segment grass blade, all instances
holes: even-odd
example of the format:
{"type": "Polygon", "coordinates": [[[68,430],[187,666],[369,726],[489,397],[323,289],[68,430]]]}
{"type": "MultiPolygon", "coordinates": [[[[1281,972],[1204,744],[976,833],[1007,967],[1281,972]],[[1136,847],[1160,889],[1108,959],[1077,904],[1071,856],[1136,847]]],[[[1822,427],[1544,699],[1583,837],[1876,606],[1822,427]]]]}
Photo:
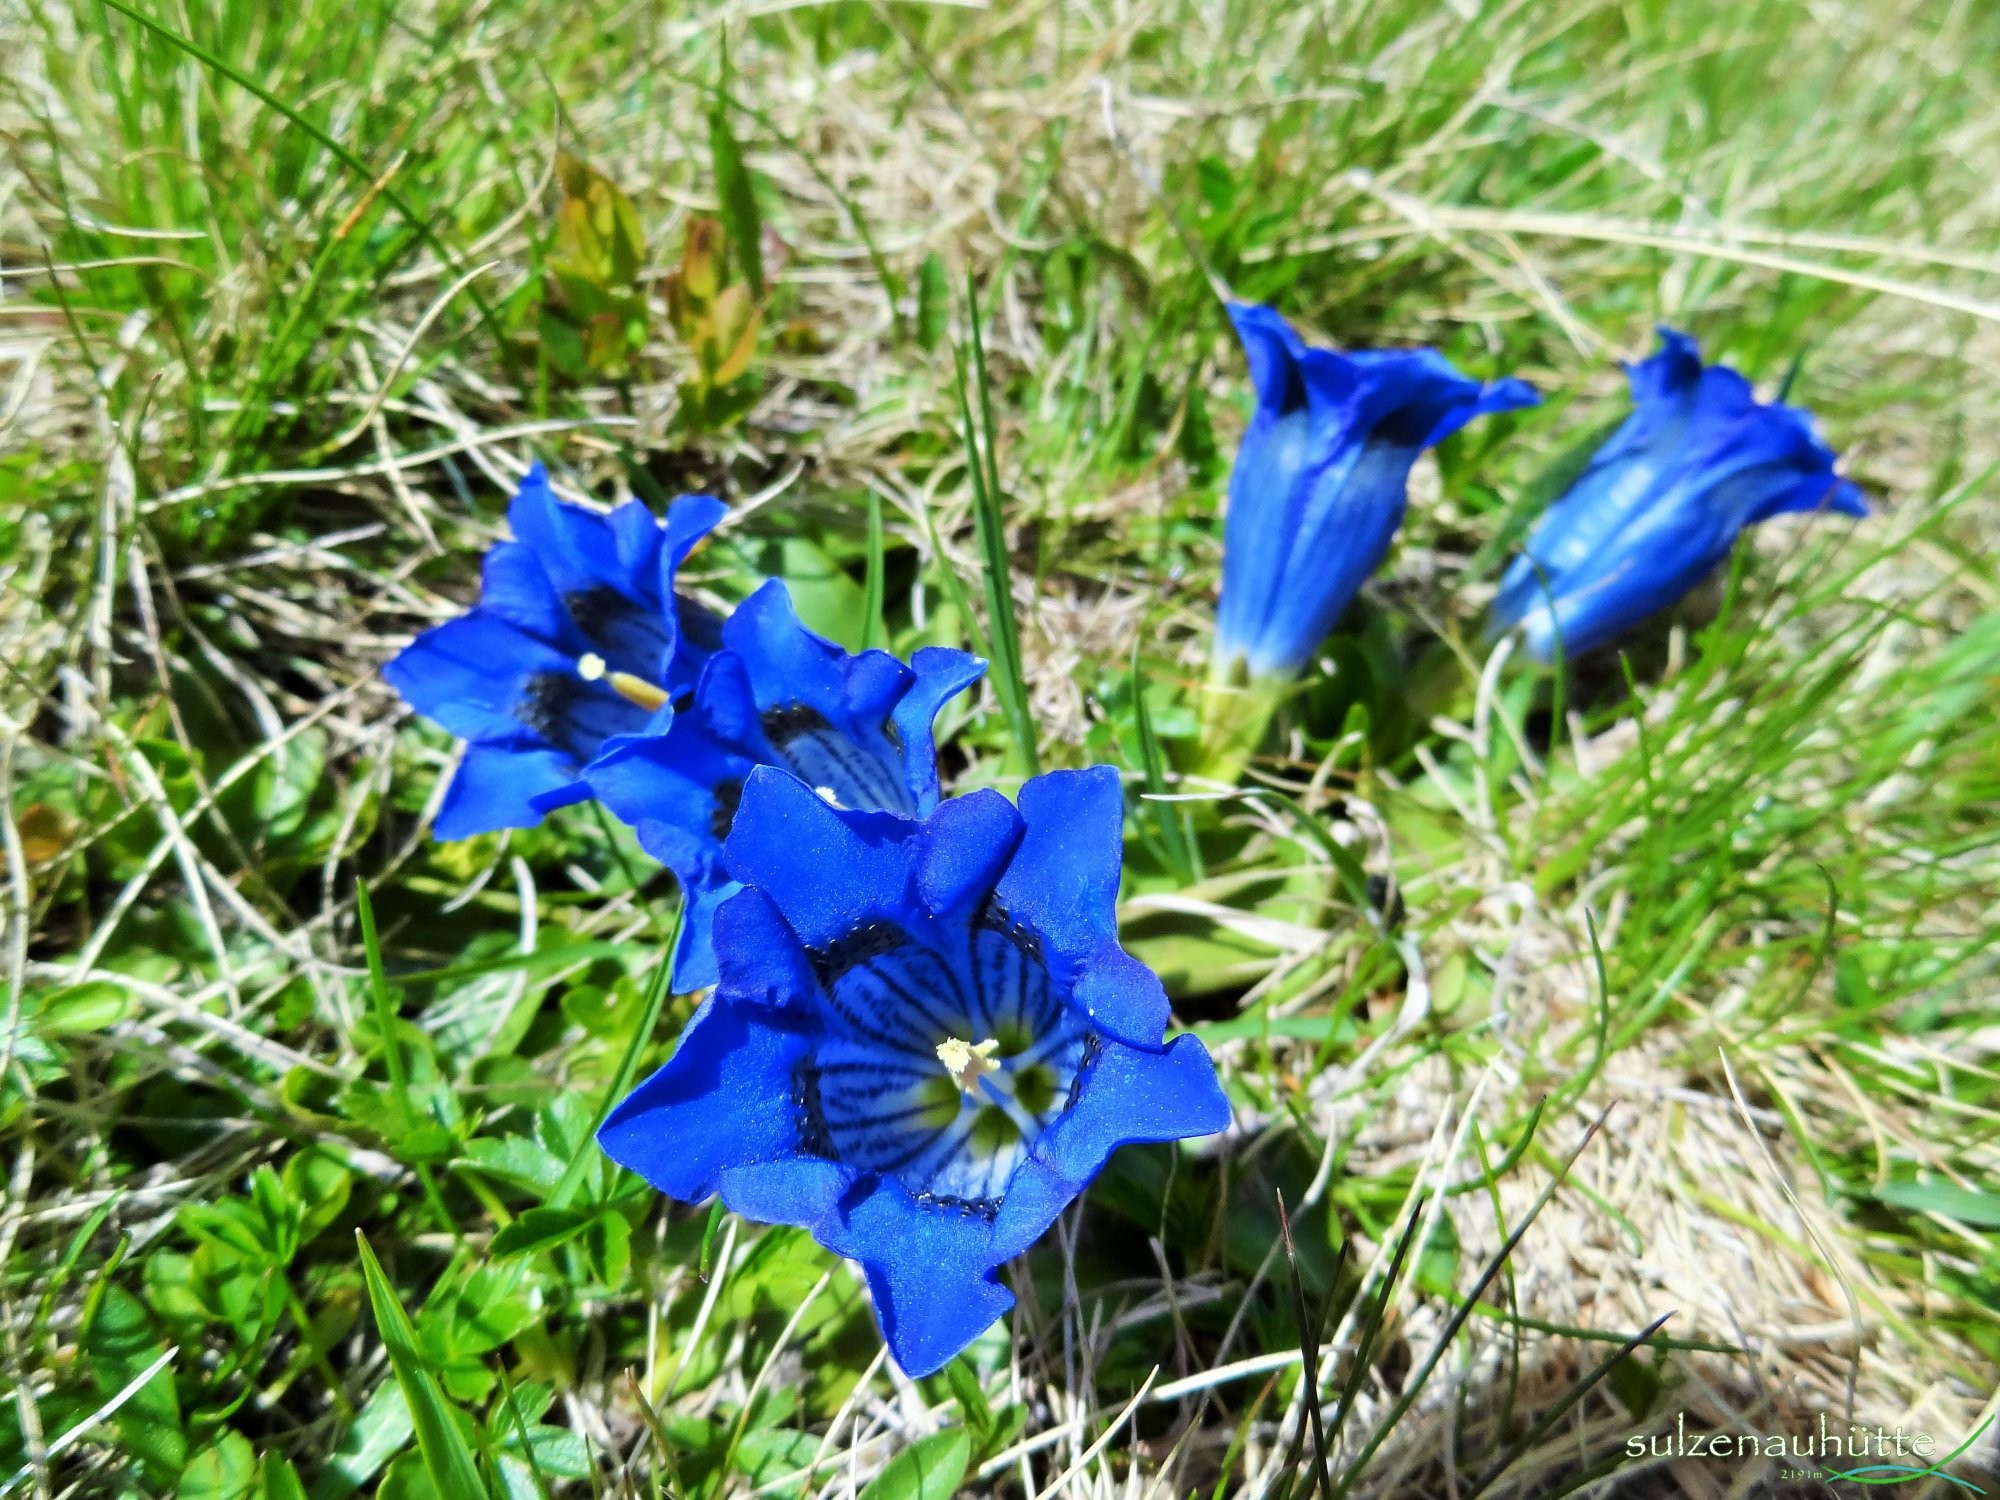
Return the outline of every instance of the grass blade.
{"type": "MultiPolygon", "coordinates": [[[[409,1094],[409,1082],[397,1032],[399,1021],[387,981],[372,904],[365,881],[356,878],[357,917],[364,946],[372,1009],[381,1038],[397,1124],[406,1132],[415,1124],[417,1112],[409,1094]]],[[[456,1239],[463,1238],[457,1224],[444,1204],[428,1165],[418,1161],[414,1166],[427,1206],[441,1228],[456,1239]]]]}
{"type": "Polygon", "coordinates": [[[1602,1127],[1605,1116],[1601,1114],[1590,1126],[1522,1220],[1488,1262],[1469,1292],[1462,1298],[1418,1371],[1406,1384],[1405,1389],[1341,1479],[1333,1500],[1341,1500],[1361,1477],[1372,1458],[1417,1399],[1484,1294],[1563,1182],[1568,1172],[1602,1127]]]}
{"type": "MultiPolygon", "coordinates": [[[[1166,759],[1152,724],[1144,694],[1138,643],[1135,639],[1130,660],[1130,683],[1133,700],[1134,725],[1139,739],[1147,793],[1157,799],[1165,798],[1171,792],[1166,777],[1166,759]]],[[[1170,868],[1185,884],[1201,879],[1196,851],[1182,806],[1165,800],[1156,800],[1151,804],[1157,815],[1161,839],[1170,868]]]]}
{"type": "Polygon", "coordinates": [[[1608,1374],[1655,1334],[1674,1315],[1670,1310],[1632,1336],[1597,1364],[1588,1375],[1574,1385],[1525,1433],[1508,1448],[1472,1489],[1462,1495],[1460,1500],[1473,1500],[1488,1489],[1525,1453],[1560,1422],[1563,1417],[1608,1374]]]}
{"type": "Polygon", "coordinates": [[[754,299],[761,301],[766,288],[762,255],[762,227],[751,178],[729,121],[730,61],[725,40],[720,65],[721,74],[709,118],[711,151],[721,215],[731,256],[750,288],[754,299]]]}
{"type": "Polygon", "coordinates": [[[1321,1408],[1321,1389],[1318,1364],[1319,1345],[1323,1330],[1323,1320],[1311,1317],[1298,1265],[1289,1216],[1282,1192],[1277,1194],[1277,1207],[1283,1244],[1293,1295],[1300,1345],[1306,1405],[1314,1446],[1315,1494],[1323,1497],[1331,1494],[1327,1439],[1321,1408]]]}
{"type": "Polygon", "coordinates": [[[969,477],[973,491],[973,508],[983,567],[993,681],[1014,738],[1018,760],[1028,776],[1040,773],[1039,754],[1022,672],[1003,517],[1000,509],[995,436],[979,323],[976,287],[969,274],[967,288],[970,352],[957,357],[958,393],[969,477]],[[977,386],[984,446],[975,425],[968,380],[968,362],[971,382],[977,386]]]}
{"type": "Polygon", "coordinates": [[[596,1150],[595,1135],[616,1103],[630,1090],[637,1073],[639,1060],[657,1027],[669,990],[669,976],[685,912],[684,903],[676,908],[674,920],[665,936],[661,961],[656,967],[645,994],[642,1014],[627,1045],[611,1084],[600,1101],[591,1127],[547,1201],[550,1207],[565,1207],[574,1195],[596,1150]]]}
{"type": "Polygon", "coordinates": [[[1372,1356],[1387,1318],[1390,1302],[1423,1219],[1422,1204],[1413,1207],[1374,1302],[1368,1311],[1346,1380],[1343,1385],[1328,1441],[1330,1447],[1338,1443],[1361,1388],[1372,1366],[1372,1356]]]}
{"type": "Polygon", "coordinates": [[[488,1500],[489,1492],[452,1407],[424,1362],[412,1323],[385,1275],[363,1232],[356,1230],[356,1242],[369,1301],[395,1378],[407,1401],[422,1462],[439,1500],[488,1500]]]}
{"type": "MultiPolygon", "coordinates": [[[[244,89],[330,152],[377,195],[396,210],[416,235],[458,275],[466,270],[455,252],[438,237],[430,220],[416,211],[400,194],[386,184],[386,180],[304,115],[214,53],[121,0],[103,0],[106,4],[244,89]]],[[[467,283],[467,291],[503,359],[512,362],[512,349],[501,330],[493,310],[475,284],[467,283]]]]}
{"type": "Polygon", "coordinates": [[[881,496],[871,489],[867,499],[867,552],[861,646],[863,650],[885,646],[886,630],[883,618],[885,594],[885,548],[881,496]]]}

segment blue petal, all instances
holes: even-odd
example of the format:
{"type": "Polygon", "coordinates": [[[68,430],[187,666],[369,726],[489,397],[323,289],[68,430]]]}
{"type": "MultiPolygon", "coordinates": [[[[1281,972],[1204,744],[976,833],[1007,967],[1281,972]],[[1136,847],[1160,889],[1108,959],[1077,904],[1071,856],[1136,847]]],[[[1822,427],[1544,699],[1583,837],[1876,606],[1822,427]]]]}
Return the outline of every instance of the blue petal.
{"type": "Polygon", "coordinates": [[[1726,557],[1737,530],[1715,511],[1699,503],[1668,501],[1647,509],[1577,566],[1563,571],[1552,611],[1544,600],[1532,607],[1523,620],[1529,652],[1541,661],[1551,659],[1558,636],[1565,655],[1580,655],[1608,641],[1680,598],[1726,557]]]}
{"type": "Polygon", "coordinates": [[[524,828],[538,825],[544,815],[537,798],[574,783],[575,765],[567,756],[529,740],[474,742],[468,745],[443,799],[433,827],[433,836],[444,841],[453,841],[504,828],[524,828]]]}
{"type": "Polygon", "coordinates": [[[1346,424],[1364,430],[1371,441],[1414,451],[1433,446],[1481,415],[1533,405],[1540,399],[1527,383],[1511,377],[1487,385],[1467,377],[1434,349],[1358,351],[1342,356],[1330,351],[1315,351],[1347,361],[1353,372],[1341,381],[1350,391],[1346,424]]]}
{"type": "Polygon", "coordinates": [[[1677,400],[1699,384],[1704,370],[1697,342],[1691,336],[1663,324],[1655,329],[1661,344],[1660,349],[1640,362],[1625,366],[1635,404],[1677,400]]]}
{"type": "Polygon", "coordinates": [[[1219,668],[1243,661],[1252,676],[1288,676],[1300,671],[1366,580],[1384,561],[1403,517],[1409,472],[1417,454],[1481,414],[1534,403],[1536,396],[1524,383],[1511,379],[1485,385],[1467,378],[1434,350],[1343,352],[1307,346],[1270,308],[1231,307],[1259,401],[1232,470],[1225,534],[1224,576],[1214,647],[1219,668]]]}
{"type": "Polygon", "coordinates": [[[424,632],[382,668],[384,678],[417,710],[455,734],[470,740],[526,734],[518,708],[530,678],[542,672],[575,675],[574,661],[484,609],[479,609],[424,632]]]}
{"type": "Polygon", "coordinates": [[[1105,1034],[1139,1046],[1157,1046],[1170,1013],[1163,987],[1149,969],[1124,954],[1117,944],[1116,903],[1123,855],[1123,797],[1116,771],[1100,766],[1078,771],[1055,771],[1028,781],[1018,798],[1025,832],[994,892],[1007,911],[1037,933],[1057,981],[1073,986],[1073,999],[1105,1034]]]}
{"type": "Polygon", "coordinates": [[[1509,376],[1485,383],[1474,401],[1454,406],[1440,418],[1439,425],[1433,429],[1425,446],[1434,446],[1479,417],[1505,411],[1529,408],[1540,404],[1541,398],[1534,388],[1519,378],[1509,376]]]}
{"type": "Polygon", "coordinates": [[[915,679],[896,706],[891,719],[902,746],[905,778],[920,816],[938,805],[939,783],[936,762],[935,719],[943,705],[979,679],[986,672],[987,662],[975,656],[946,647],[922,647],[913,654],[910,665],[915,679]]]}
{"type": "Polygon", "coordinates": [[[593,794],[621,821],[633,827],[644,850],[673,871],[686,903],[673,977],[676,992],[685,993],[716,982],[710,923],[717,906],[737,889],[724,867],[721,844],[731,825],[743,783],[754,763],[712,738],[697,715],[675,715],[664,735],[648,734],[609,742],[603,754],[583,772],[593,794]]]}
{"type": "Polygon", "coordinates": [[[695,547],[727,515],[727,506],[716,497],[705,495],[684,495],[675,500],[669,508],[662,541],[662,562],[669,571],[663,578],[661,585],[662,597],[670,596],[673,591],[672,570],[685,560],[695,547]]]}
{"type": "MultiPolygon", "coordinates": [[[[550,812],[592,800],[591,787],[578,775],[566,780],[564,784],[536,794],[531,798],[531,806],[538,814],[545,815],[550,812]]],[[[566,756],[560,756],[565,765],[574,763],[566,756]]]]}
{"type": "Polygon", "coordinates": [[[507,518],[514,536],[539,558],[558,594],[565,596],[607,584],[642,602],[659,603],[656,574],[639,577],[627,570],[620,555],[619,535],[608,516],[594,510],[556,499],[541,464],[532,467],[510,504],[507,518]]]}
{"type": "Polygon", "coordinates": [[[1106,765],[1080,770],[1053,771],[1032,779],[1022,786],[1018,800],[1025,833],[996,889],[1007,910],[1030,922],[1049,950],[1074,964],[1116,938],[1115,906],[1123,855],[1123,796],[1117,772],[1106,765]]]}
{"type": "Polygon", "coordinates": [[[758,760],[766,753],[759,709],[746,662],[737,652],[724,650],[712,657],[703,668],[694,692],[695,715],[705,733],[749,759],[758,760]]]}
{"type": "Polygon", "coordinates": [[[1087,1016],[1099,1032],[1134,1046],[1158,1046],[1170,1016],[1170,1005],[1161,981],[1151,969],[1113,945],[1107,945],[1082,963],[1072,981],[1071,1004],[1087,1016]]]}
{"type": "Polygon", "coordinates": [[[799,1003],[817,990],[817,981],[808,957],[777,908],[761,890],[741,887],[718,908],[713,925],[716,946],[731,956],[727,979],[718,986],[718,997],[734,1005],[779,1009],[799,1003]]]}
{"type": "Polygon", "coordinates": [[[1306,346],[1286,320],[1272,308],[1262,305],[1230,303],[1226,309],[1245,351],[1246,361],[1259,406],[1279,411],[1303,401],[1298,365],[1306,353],[1306,346]]]}
{"type": "MultiPolygon", "coordinates": [[[[718,871],[711,877],[682,881],[683,903],[682,926],[673,957],[672,986],[676,994],[689,994],[718,983],[719,973],[711,926],[720,907],[744,888],[718,871]]],[[[641,843],[666,863],[662,849],[669,847],[669,841],[661,836],[656,844],[647,842],[648,827],[657,837],[669,832],[663,824],[643,825],[640,831],[641,843]]]]}
{"type": "Polygon", "coordinates": [[[725,651],[716,664],[736,656],[758,720],[755,728],[731,729],[761,760],[790,769],[813,787],[827,789],[843,807],[914,814],[919,810],[904,777],[903,756],[884,733],[892,707],[914,681],[911,670],[880,651],[853,658],[836,644],[809,631],[799,622],[783,583],[772,579],[741,605],[724,627],[725,651]]]}
{"type": "Polygon", "coordinates": [[[1243,343],[1259,404],[1241,441],[1229,481],[1225,533],[1224,574],[1216,627],[1216,650],[1224,660],[1257,649],[1271,600],[1282,587],[1296,508],[1296,490],[1311,455],[1311,424],[1298,357],[1303,352],[1290,328],[1270,308],[1235,306],[1229,310],[1243,343]]]}
{"type": "Polygon", "coordinates": [[[883,1333],[900,1367],[915,1379],[941,1369],[1013,1305],[1013,1295],[993,1279],[992,1227],[979,1218],[943,1208],[920,1206],[901,1185],[889,1179],[875,1179],[874,1186],[846,1204],[838,1227],[823,1241],[829,1249],[859,1261],[864,1269],[883,1333]]]}
{"type": "Polygon", "coordinates": [[[1724,366],[1703,367],[1692,339],[1663,327],[1661,351],[1629,369],[1635,409],[1574,484],[1545,514],[1504,576],[1490,616],[1492,633],[1522,626],[1530,654],[1547,661],[1558,645],[1572,655],[1605,643],[1681,597],[1725,558],[1742,527],[1786,510],[1852,509],[1861,503],[1857,490],[1834,474],[1835,456],[1818,437],[1807,412],[1780,404],[1760,405],[1746,379],[1724,366]]]}
{"type": "Polygon", "coordinates": [[[991,892],[1020,841],[1024,827],[1020,814],[999,792],[979,790],[945,801],[925,822],[916,842],[917,886],[924,905],[936,915],[959,914],[972,910],[991,892]]]}
{"type": "Polygon", "coordinates": [[[659,682],[677,696],[694,685],[705,662],[721,647],[722,621],[698,603],[677,593],[676,571],[693,549],[727,514],[727,506],[710,495],[681,496],[670,506],[661,534],[655,586],[659,599],[669,602],[677,627],[672,659],[662,668],[659,682]]]}
{"type": "MultiPolygon", "coordinates": [[[[847,654],[841,647],[809,630],[799,620],[782,579],[770,579],[739,606],[723,626],[723,647],[741,657],[760,711],[791,701],[804,701],[823,713],[846,715],[852,711],[884,717],[904,683],[877,684],[874,702],[849,704],[847,654]]],[[[907,681],[907,670],[891,660],[899,675],[907,681]]]]}
{"type": "Polygon", "coordinates": [[[724,1168],[719,1179],[722,1201],[734,1212],[753,1221],[796,1225],[807,1230],[824,1246],[838,1234],[840,1204],[853,1185],[855,1173],[839,1164],[811,1157],[790,1157],[724,1168]]]}
{"type": "Polygon", "coordinates": [[[1096,1176],[1115,1149],[1122,1144],[1169,1141],[1210,1135],[1228,1128],[1232,1114],[1209,1055],[1196,1037],[1183,1033],[1162,1051],[1106,1044],[1072,1105],[1037,1142],[1034,1154],[1079,1192],[1096,1176]]]}
{"type": "Polygon", "coordinates": [[[480,609],[510,624],[527,635],[574,658],[588,647],[574,627],[555,589],[533,550],[519,542],[502,542],[491,548],[483,564],[480,609]]]}
{"type": "Polygon", "coordinates": [[[783,1017],[736,1008],[710,997],[691,1020],[670,1060],[613,1109],[596,1137],[608,1155],[664,1193],[682,1202],[698,1203],[714,1193],[725,1170],[798,1155],[798,1119],[788,1106],[794,1072],[808,1044],[799,1033],[775,1023],[783,1017]]]}
{"type": "MultiPolygon", "coordinates": [[[[617,577],[637,585],[658,575],[663,547],[662,527],[645,503],[632,499],[615,508],[606,518],[617,562],[617,577]]],[[[638,587],[633,590],[646,598],[663,600],[671,595],[664,589],[656,595],[648,588],[638,587]]]]}
{"type": "Polygon", "coordinates": [[[841,815],[794,776],[772,767],[760,766],[750,771],[725,849],[726,866],[737,879],[766,891],[805,945],[813,948],[829,944],[871,917],[901,908],[908,900],[912,862],[906,844],[917,825],[883,815],[841,815]]]}

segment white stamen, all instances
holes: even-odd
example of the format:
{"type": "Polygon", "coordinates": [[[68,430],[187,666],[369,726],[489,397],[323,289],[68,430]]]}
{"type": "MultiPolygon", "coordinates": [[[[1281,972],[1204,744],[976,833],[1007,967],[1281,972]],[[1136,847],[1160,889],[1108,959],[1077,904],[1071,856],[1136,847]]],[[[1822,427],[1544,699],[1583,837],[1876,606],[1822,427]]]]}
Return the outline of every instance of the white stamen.
{"type": "Polygon", "coordinates": [[[1001,1071],[1001,1066],[990,1059],[999,1046],[997,1039],[988,1039],[972,1045],[953,1036],[936,1045],[936,1056],[959,1088],[976,1098],[981,1096],[977,1086],[982,1078],[1001,1071]]]}
{"type": "Polygon", "coordinates": [[[826,786],[819,786],[814,788],[815,792],[832,807],[839,809],[843,806],[833,788],[826,786]]]}
{"type": "Polygon", "coordinates": [[[594,653],[586,653],[577,660],[577,671],[579,676],[587,681],[598,681],[605,676],[608,666],[602,657],[594,653]]]}

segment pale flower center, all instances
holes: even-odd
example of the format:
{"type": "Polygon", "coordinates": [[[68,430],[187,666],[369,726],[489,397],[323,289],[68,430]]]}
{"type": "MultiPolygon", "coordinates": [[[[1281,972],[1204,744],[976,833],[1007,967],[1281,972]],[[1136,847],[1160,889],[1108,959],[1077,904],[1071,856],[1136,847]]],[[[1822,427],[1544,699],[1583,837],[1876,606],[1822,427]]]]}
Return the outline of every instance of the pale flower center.
{"type": "Polygon", "coordinates": [[[936,1045],[936,1056],[959,1088],[974,1098],[980,1097],[979,1083],[982,1078],[1001,1072],[1001,1066],[992,1060],[992,1054],[998,1049],[999,1041],[991,1038],[972,1045],[953,1036],[936,1045]]]}

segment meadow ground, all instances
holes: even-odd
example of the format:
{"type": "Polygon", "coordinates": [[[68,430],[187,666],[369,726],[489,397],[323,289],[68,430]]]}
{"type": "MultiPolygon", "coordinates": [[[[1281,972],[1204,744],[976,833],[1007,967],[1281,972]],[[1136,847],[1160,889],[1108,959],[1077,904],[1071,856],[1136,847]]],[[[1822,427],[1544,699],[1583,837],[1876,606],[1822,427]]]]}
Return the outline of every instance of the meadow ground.
{"type": "MultiPolygon", "coordinates": [[[[10,0],[0,4],[0,697],[8,917],[0,1076],[0,1492],[42,1495],[949,1495],[1472,1495],[1825,1493],[1774,1458],[1629,1454],[1633,1438],[1899,1424],[1947,1453],[1995,1413],[1999,1230],[2000,547],[2000,8],[1941,0],[1390,0],[944,4],[10,0]],[[990,640],[989,583],[1010,590],[1041,761],[1130,772],[1125,930],[1224,1069],[1237,1124],[1198,1150],[1133,1149],[1011,1274],[1021,1308],[944,1375],[912,1384],[886,1362],[856,1279],[802,1236],[668,1205],[596,1156],[588,1130],[621,1085],[663,1058],[691,1002],[653,989],[675,892],[624,832],[578,808],[533,831],[438,845],[425,828],[452,744],[405,712],[375,670],[410,634],[464,605],[515,482],[537,456],[579,497],[719,492],[734,516],[692,571],[713,603],[783,575],[810,621],[850,645],[990,640]],[[1179,776],[1213,616],[1222,486],[1250,401],[1221,290],[1276,304],[1328,342],[1438,345],[1470,371],[1526,376],[1546,403],[1468,430],[1419,466],[1403,538],[1307,695],[1240,795],[1179,776]],[[1875,508],[1866,522],[1774,521],[1679,618],[1555,683],[1482,645],[1477,618],[1515,539],[1626,400],[1618,367],[1663,320],[1815,412],[1875,508]],[[980,546],[953,357],[969,348],[966,278],[978,288],[1005,548],[980,546]],[[563,201],[595,203],[614,244],[563,230],[563,201]],[[363,944],[355,881],[371,890],[380,943],[363,944]],[[762,291],[702,297],[705,273],[762,291]]],[[[1019,784],[1006,704],[995,686],[946,724],[953,787],[1019,784]]],[[[1990,1430],[1952,1471],[1992,1479],[1990,1430]]]]}

